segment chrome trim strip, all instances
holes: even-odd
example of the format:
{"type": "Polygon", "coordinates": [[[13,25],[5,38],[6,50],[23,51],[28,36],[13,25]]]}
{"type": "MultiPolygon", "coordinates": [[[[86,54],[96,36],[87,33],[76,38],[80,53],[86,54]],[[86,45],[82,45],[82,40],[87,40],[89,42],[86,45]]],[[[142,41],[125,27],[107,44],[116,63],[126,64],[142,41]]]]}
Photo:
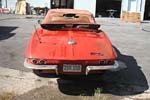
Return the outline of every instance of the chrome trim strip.
{"type": "Polygon", "coordinates": [[[94,66],[87,66],[86,69],[86,73],[84,74],[88,75],[89,71],[94,70],[114,70],[119,68],[119,65],[117,61],[116,60],[114,65],[108,65],[94,66]]]}

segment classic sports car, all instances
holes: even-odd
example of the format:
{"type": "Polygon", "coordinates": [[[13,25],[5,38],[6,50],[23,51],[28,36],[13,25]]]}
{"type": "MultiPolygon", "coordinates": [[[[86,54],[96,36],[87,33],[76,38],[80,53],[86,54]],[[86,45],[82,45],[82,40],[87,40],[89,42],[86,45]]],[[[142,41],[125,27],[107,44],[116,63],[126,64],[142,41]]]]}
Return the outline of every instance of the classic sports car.
{"type": "Polygon", "coordinates": [[[109,70],[117,69],[118,68],[118,64],[116,60],[117,55],[115,52],[109,39],[103,31],[99,29],[100,25],[96,23],[94,18],[90,12],[85,10],[63,9],[51,9],[53,10],[49,10],[45,18],[41,24],[40,23],[41,26],[34,31],[29,43],[26,49],[26,58],[24,64],[25,67],[30,68],[37,72],[42,73],[55,73],[59,75],[86,75],[94,73],[100,73],[109,70]]]}

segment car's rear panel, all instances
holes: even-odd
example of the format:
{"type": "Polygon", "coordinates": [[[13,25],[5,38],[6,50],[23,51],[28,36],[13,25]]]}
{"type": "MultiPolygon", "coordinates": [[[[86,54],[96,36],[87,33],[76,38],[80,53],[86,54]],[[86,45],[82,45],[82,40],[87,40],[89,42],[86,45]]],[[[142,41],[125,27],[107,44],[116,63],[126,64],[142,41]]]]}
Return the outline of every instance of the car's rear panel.
{"type": "Polygon", "coordinates": [[[112,50],[112,47],[110,42],[107,37],[103,32],[97,33],[93,32],[75,31],[49,31],[45,32],[44,30],[44,32],[40,34],[41,38],[41,43],[38,41],[37,36],[34,32],[34,34],[32,40],[29,44],[28,48],[27,49],[27,57],[32,58],[37,58],[63,60],[87,60],[106,59],[115,59],[115,56],[112,50]],[[75,41],[75,43],[73,44],[69,44],[69,41],[75,41]]]}

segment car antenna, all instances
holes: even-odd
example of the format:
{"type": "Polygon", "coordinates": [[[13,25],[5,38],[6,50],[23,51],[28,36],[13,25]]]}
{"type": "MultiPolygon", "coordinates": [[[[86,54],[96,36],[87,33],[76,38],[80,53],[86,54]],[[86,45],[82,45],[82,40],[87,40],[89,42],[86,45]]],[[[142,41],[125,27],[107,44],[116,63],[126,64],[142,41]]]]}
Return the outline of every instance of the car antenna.
{"type": "Polygon", "coordinates": [[[39,42],[39,43],[43,43],[41,41],[41,37],[40,39],[37,29],[35,24],[34,26],[36,35],[37,35],[39,42]]]}

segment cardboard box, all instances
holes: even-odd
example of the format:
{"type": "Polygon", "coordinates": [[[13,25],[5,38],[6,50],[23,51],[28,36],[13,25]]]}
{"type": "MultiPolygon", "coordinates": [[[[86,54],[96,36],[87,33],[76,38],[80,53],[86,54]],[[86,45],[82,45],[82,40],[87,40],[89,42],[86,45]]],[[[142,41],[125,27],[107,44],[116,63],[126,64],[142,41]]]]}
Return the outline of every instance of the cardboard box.
{"type": "Polygon", "coordinates": [[[132,12],[122,11],[122,15],[120,19],[122,20],[120,21],[127,22],[140,22],[141,17],[140,14],[141,13],[136,12],[132,12]]]}

